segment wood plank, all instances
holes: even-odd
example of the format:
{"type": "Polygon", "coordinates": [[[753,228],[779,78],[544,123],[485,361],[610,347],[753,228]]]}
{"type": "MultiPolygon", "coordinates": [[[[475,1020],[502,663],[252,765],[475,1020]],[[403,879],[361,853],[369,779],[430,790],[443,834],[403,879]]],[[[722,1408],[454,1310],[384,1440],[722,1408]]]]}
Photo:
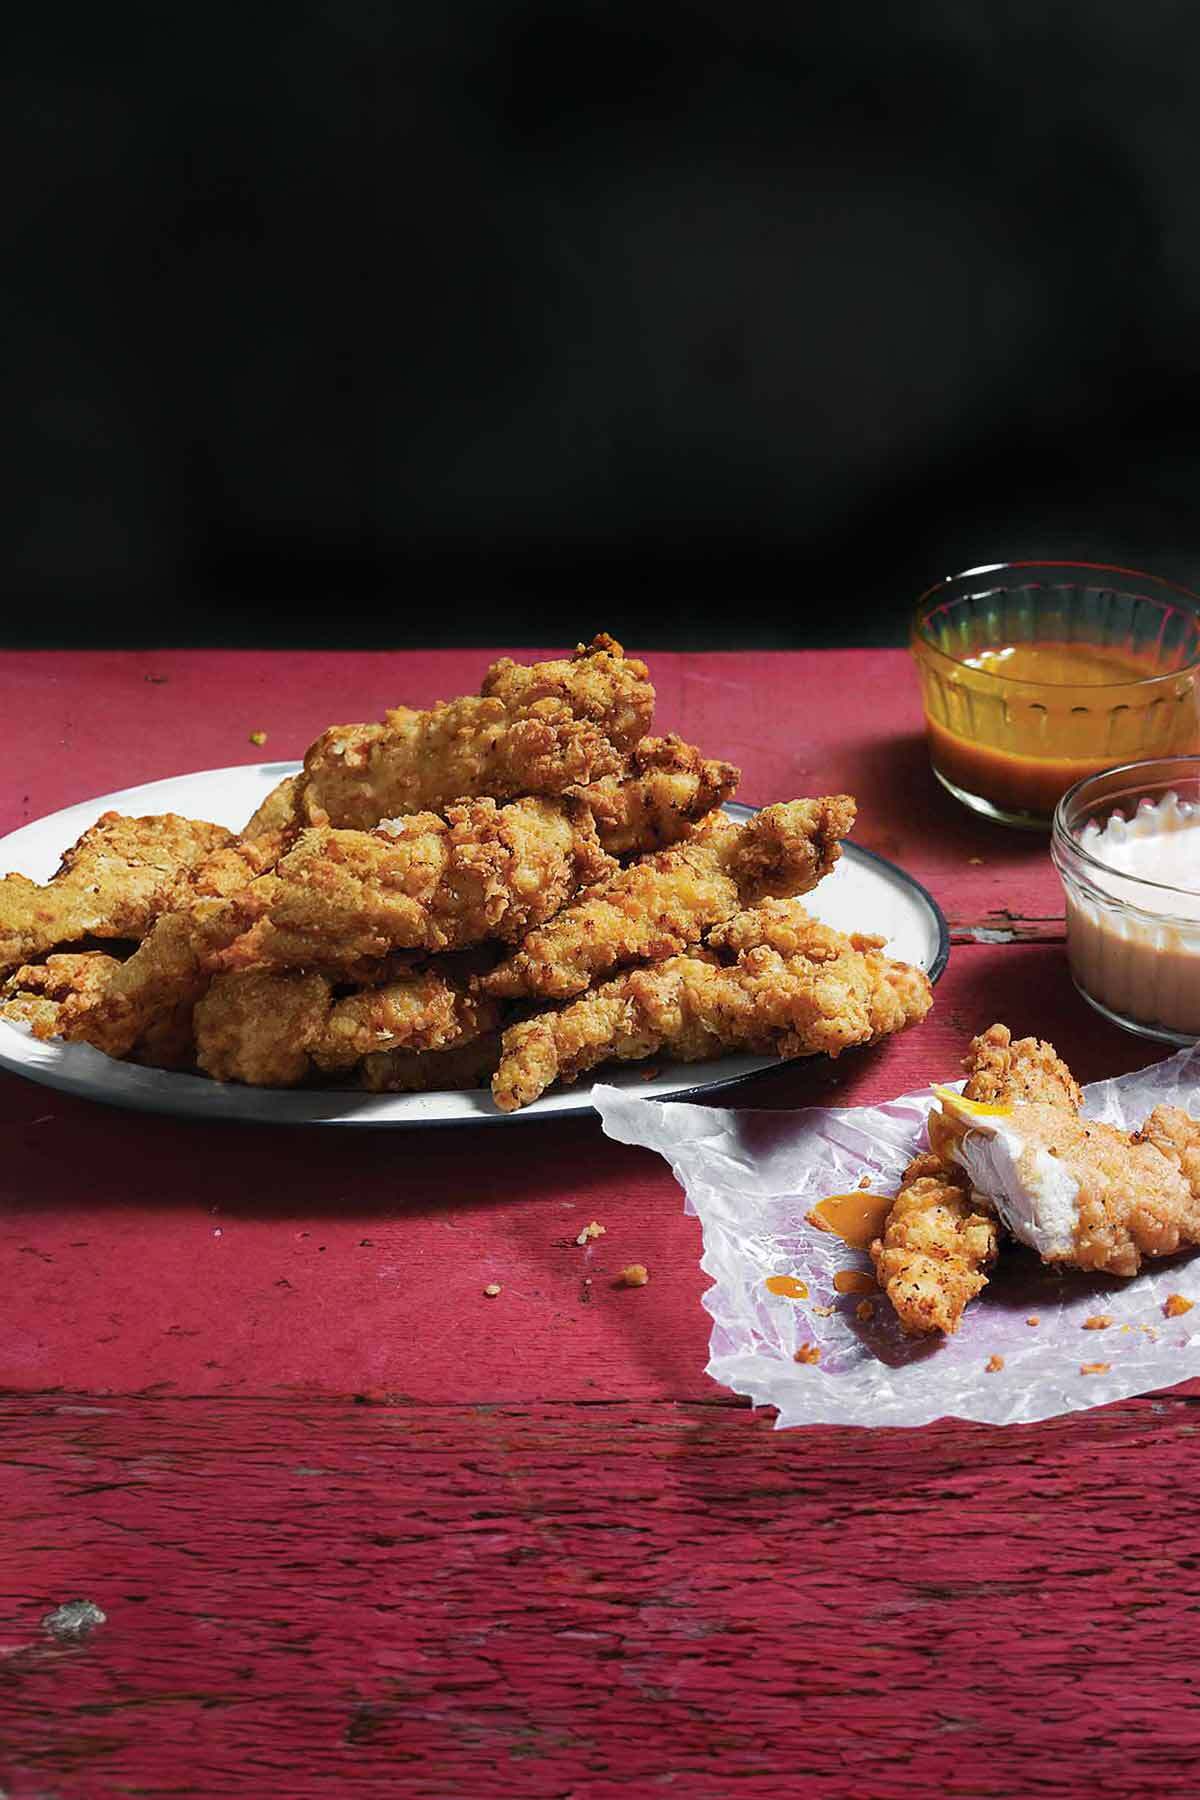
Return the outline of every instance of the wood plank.
{"type": "Polygon", "coordinates": [[[767,1420],[730,1406],[359,1407],[317,1402],[110,1402],[79,1396],[5,1404],[6,1556],[0,1564],[3,1783],[12,1800],[352,1794],[606,1800],[667,1790],[703,1800],[795,1794],[825,1799],[1117,1795],[1123,1800],[1194,1793],[1196,1693],[1189,1645],[1200,1596],[1195,1394],[1130,1403],[1035,1427],[772,1433],[767,1420]],[[89,1599],[107,1619],[81,1642],[55,1640],[40,1621],[70,1598],[89,1599]]]}
{"type": "MultiPolygon", "coordinates": [[[[680,1190],[657,1155],[612,1143],[592,1121],[504,1126],[476,1132],[290,1132],[126,1115],[9,1078],[0,1081],[0,1256],[17,1277],[17,1300],[0,1314],[0,1388],[228,1394],[385,1392],[427,1401],[711,1396],[698,1223],[682,1214],[680,1190]],[[652,1282],[641,1291],[614,1287],[613,1276],[631,1260],[647,1264],[652,1282]],[[572,1240],[593,1216],[608,1233],[586,1250],[572,1240]],[[495,1301],[482,1294],[491,1281],[503,1287],[495,1301]]],[[[1144,1065],[1162,1052],[1100,1021],[1074,993],[1058,946],[969,945],[955,949],[930,1019],[878,1050],[785,1066],[728,1096],[728,1104],[772,1108],[876,1102],[955,1073],[968,1038],[996,1018],[1054,1038],[1085,1081],[1144,1065]]]]}

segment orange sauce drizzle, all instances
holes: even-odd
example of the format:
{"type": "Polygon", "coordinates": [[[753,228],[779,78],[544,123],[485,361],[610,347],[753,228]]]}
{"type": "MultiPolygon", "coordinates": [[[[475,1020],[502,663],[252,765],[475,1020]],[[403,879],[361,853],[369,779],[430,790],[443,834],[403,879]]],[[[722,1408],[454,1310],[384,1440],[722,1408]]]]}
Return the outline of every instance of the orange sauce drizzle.
{"type": "Polygon", "coordinates": [[[769,1292],[786,1297],[801,1299],[807,1297],[809,1291],[807,1285],[796,1277],[788,1276],[771,1276],[766,1279],[764,1284],[769,1292]]]}
{"type": "Polygon", "coordinates": [[[893,1203],[893,1196],[868,1192],[860,1189],[849,1193],[831,1195],[817,1203],[807,1216],[808,1222],[839,1237],[851,1248],[864,1249],[881,1233],[893,1203]]]}

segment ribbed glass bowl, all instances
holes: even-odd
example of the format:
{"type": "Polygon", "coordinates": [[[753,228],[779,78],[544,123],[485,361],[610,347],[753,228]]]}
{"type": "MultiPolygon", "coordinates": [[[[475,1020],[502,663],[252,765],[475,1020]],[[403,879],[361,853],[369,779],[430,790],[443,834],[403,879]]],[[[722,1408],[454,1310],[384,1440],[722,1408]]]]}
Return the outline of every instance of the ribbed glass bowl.
{"type": "Polygon", "coordinates": [[[1046,830],[1062,793],[1091,773],[1123,762],[1200,750],[1200,599],[1185,590],[1153,576],[1103,565],[1023,562],[982,567],[939,583],[921,598],[914,617],[911,645],[920,680],[932,766],[941,783],[968,807],[1002,823],[1046,830]],[[1103,670],[1090,682],[1012,678],[992,668],[972,667],[972,659],[1016,646],[1108,652],[1137,673],[1106,680],[1103,670]]]}

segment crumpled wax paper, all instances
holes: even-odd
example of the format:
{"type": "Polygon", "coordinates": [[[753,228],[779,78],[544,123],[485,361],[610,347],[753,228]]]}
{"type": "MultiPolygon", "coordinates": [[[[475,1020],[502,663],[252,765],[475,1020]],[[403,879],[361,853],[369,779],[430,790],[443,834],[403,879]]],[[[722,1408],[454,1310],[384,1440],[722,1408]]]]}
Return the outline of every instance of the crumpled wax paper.
{"type": "MultiPolygon", "coordinates": [[[[618,1141],[652,1148],[667,1159],[704,1231],[702,1267],[715,1281],[702,1300],[714,1320],[707,1371],[717,1382],[779,1411],[778,1425],[916,1426],[947,1416],[998,1424],[1035,1421],[1200,1377],[1200,1309],[1167,1319],[1162,1304],[1172,1292],[1200,1302],[1200,1261],[1194,1252],[1146,1263],[1138,1277],[1126,1281],[1044,1266],[1033,1251],[1006,1241],[986,1287],[968,1308],[954,1337],[905,1338],[884,1295],[874,1296],[874,1317],[863,1322],[855,1314],[860,1295],[838,1295],[832,1284],[838,1269],[871,1269],[869,1257],[805,1222],[819,1199],[855,1188],[866,1174],[874,1191],[896,1192],[907,1160],[925,1144],[924,1121],[935,1100],[928,1090],[880,1106],[776,1112],[737,1111],[651,1100],[602,1084],[592,1091],[606,1133],[618,1141]],[[794,1275],[809,1288],[805,1300],[775,1296],[763,1284],[772,1275],[794,1275]],[[820,1346],[819,1364],[796,1364],[793,1353],[806,1342],[820,1346]],[[1107,1330],[1083,1329],[1083,1320],[1098,1314],[1112,1317],[1107,1330]],[[1109,1363],[1105,1372],[1083,1374],[1084,1363],[1109,1363]],[[1003,1357],[1003,1370],[987,1371],[992,1356],[1003,1357]]],[[[1159,1103],[1176,1104],[1200,1117],[1200,1045],[1153,1066],[1085,1089],[1087,1116],[1131,1129],[1159,1103]]]]}

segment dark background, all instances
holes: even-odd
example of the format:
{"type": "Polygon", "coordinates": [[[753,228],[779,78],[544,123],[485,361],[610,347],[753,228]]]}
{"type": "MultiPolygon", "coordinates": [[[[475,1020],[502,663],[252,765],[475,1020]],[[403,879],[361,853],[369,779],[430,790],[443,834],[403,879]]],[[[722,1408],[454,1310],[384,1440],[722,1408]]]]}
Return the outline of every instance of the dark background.
{"type": "Polygon", "coordinates": [[[1004,6],[964,0],[884,6],[669,4],[336,4],[34,9],[7,42],[0,119],[8,180],[4,312],[9,374],[3,420],[4,642],[329,644],[564,641],[605,626],[639,645],[898,641],[914,594],[951,569],[1012,555],[1089,553],[1200,581],[1193,501],[1200,478],[1200,201],[1193,116],[1199,30],[1189,7],[1144,0],[1004,6]]]}

